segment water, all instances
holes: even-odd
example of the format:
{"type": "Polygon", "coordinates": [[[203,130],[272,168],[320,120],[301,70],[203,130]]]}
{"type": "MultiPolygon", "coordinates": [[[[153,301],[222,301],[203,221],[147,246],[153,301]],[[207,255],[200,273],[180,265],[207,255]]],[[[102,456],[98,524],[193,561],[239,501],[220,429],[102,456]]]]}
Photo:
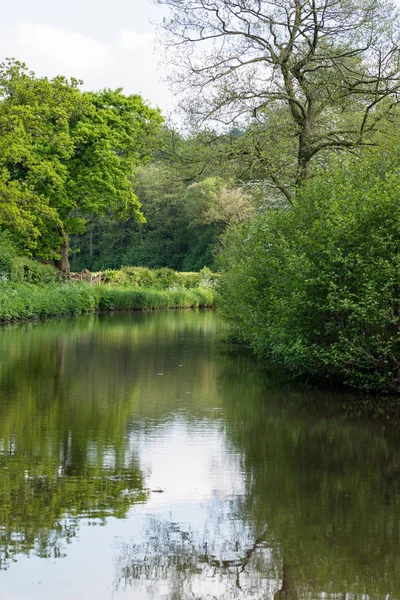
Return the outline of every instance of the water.
{"type": "Polygon", "coordinates": [[[0,330],[0,600],[239,599],[270,600],[400,598],[400,435],[396,425],[347,418],[342,408],[349,398],[286,382],[278,372],[262,369],[247,352],[217,342],[216,334],[222,326],[213,312],[184,311],[147,314],[112,315],[21,326],[0,330]]]}

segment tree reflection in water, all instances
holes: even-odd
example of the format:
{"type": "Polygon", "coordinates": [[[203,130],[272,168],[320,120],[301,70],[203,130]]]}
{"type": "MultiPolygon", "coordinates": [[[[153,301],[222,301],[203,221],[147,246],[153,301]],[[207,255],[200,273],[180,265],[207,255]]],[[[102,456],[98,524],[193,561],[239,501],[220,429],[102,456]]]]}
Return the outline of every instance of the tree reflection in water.
{"type": "Polygon", "coordinates": [[[95,354],[91,332],[93,321],[82,320],[72,327],[66,322],[44,325],[36,329],[24,328],[2,332],[0,348],[0,389],[3,393],[0,408],[0,569],[6,568],[21,554],[34,554],[41,557],[60,557],[66,555],[66,545],[75,537],[81,519],[88,519],[105,524],[106,516],[124,517],[132,504],[145,501],[147,497],[137,455],[127,444],[125,435],[126,425],[137,399],[137,386],[122,378],[109,394],[103,393],[107,375],[101,365],[104,356],[95,354]]]}
{"type": "MultiPolygon", "coordinates": [[[[214,527],[215,523],[209,523],[207,530],[201,535],[189,527],[183,528],[181,524],[153,519],[148,522],[145,534],[146,542],[140,545],[124,544],[120,549],[116,565],[117,575],[114,588],[116,592],[122,589],[132,588],[135,594],[146,593],[146,597],[174,600],[179,599],[196,599],[217,598],[221,600],[235,599],[239,600],[271,598],[279,588],[278,557],[266,540],[260,537],[255,542],[248,527],[243,522],[235,522],[222,537],[220,527],[214,527]]],[[[225,522],[226,515],[221,514],[218,520],[225,522]]]]}
{"type": "Polygon", "coordinates": [[[200,532],[183,524],[151,520],[144,536],[148,541],[142,544],[125,545],[118,560],[116,589],[128,585],[136,591],[146,589],[146,598],[187,599],[196,598],[240,599],[244,598],[284,600],[396,598],[400,598],[400,477],[400,449],[396,426],[359,420],[346,419],[342,409],[343,397],[286,383],[279,374],[265,373],[246,355],[222,351],[215,359],[219,398],[223,403],[227,439],[240,454],[246,492],[230,500],[229,510],[210,505],[206,531],[200,532]]]}
{"type": "MultiPolygon", "coordinates": [[[[114,593],[142,599],[295,600],[340,600],[400,598],[400,440],[397,427],[392,424],[346,419],[341,408],[345,398],[285,382],[279,373],[263,369],[246,353],[215,343],[216,319],[211,313],[186,312],[135,316],[118,316],[57,323],[0,332],[0,568],[5,568],[21,554],[56,557],[66,555],[66,544],[75,537],[81,519],[107,524],[109,515],[144,524],[140,536],[119,541],[115,557],[114,593]],[[181,496],[182,512],[176,516],[166,494],[154,515],[146,484],[149,451],[163,451],[161,432],[170,432],[172,453],[169,488],[173,488],[184,472],[179,456],[186,451],[174,439],[178,420],[198,454],[217,453],[204,495],[196,502],[196,495],[181,496]],[[218,477],[229,483],[225,489],[218,477]]],[[[96,547],[87,561],[96,562],[96,547]]]]}

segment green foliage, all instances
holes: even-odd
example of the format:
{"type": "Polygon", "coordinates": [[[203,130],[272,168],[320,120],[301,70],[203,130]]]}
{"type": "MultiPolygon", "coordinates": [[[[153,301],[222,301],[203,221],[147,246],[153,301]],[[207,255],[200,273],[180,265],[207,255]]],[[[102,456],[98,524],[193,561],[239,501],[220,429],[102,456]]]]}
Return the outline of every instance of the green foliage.
{"type": "Polygon", "coordinates": [[[100,288],[99,307],[102,310],[145,310],[175,308],[186,308],[209,307],[213,306],[214,302],[214,294],[212,290],[200,288],[188,290],[187,289],[167,290],[139,288],[137,289],[123,289],[105,287],[100,288]]]}
{"type": "Polygon", "coordinates": [[[0,233],[0,278],[4,281],[10,280],[14,282],[24,283],[43,283],[45,284],[54,282],[58,280],[59,275],[56,269],[51,265],[41,263],[22,255],[9,232],[4,231],[0,233]]]}
{"type": "Polygon", "coordinates": [[[249,218],[254,212],[252,203],[248,196],[242,189],[234,187],[233,182],[227,182],[219,177],[209,177],[197,183],[194,183],[187,188],[184,201],[184,207],[192,226],[211,224],[222,226],[226,225],[249,218]]]}
{"type": "Polygon", "coordinates": [[[46,284],[56,282],[59,278],[59,274],[55,267],[49,264],[44,264],[26,257],[16,256],[12,261],[12,268],[10,276],[11,281],[21,283],[23,282],[36,284],[41,283],[46,284]]]}
{"type": "Polygon", "coordinates": [[[110,269],[102,272],[102,279],[103,283],[120,287],[141,287],[161,289],[178,288],[180,287],[189,289],[199,287],[208,288],[212,288],[218,276],[206,267],[199,272],[178,272],[168,268],[150,269],[143,267],[121,267],[121,269],[115,270],[110,269]]]}
{"type": "Polygon", "coordinates": [[[110,213],[114,219],[136,218],[141,220],[140,205],[132,187],[136,166],[150,158],[162,120],[160,112],[147,107],[138,95],[124,96],[121,91],[82,92],[79,88],[80,82],[59,77],[51,79],[37,77],[22,64],[14,61],[8,61],[0,66],[0,226],[13,232],[18,238],[23,248],[45,258],[58,258],[62,243],[66,246],[63,270],[68,270],[68,235],[84,230],[86,220],[90,215],[110,213]]]}
{"type": "Polygon", "coordinates": [[[0,280],[3,279],[7,280],[10,277],[13,265],[13,259],[16,254],[16,248],[8,232],[0,232],[0,280]]]}
{"type": "MultiPolygon", "coordinates": [[[[201,276],[199,272],[180,272],[179,274],[181,278],[180,285],[188,289],[200,286],[202,282],[201,281],[201,276]]],[[[206,287],[208,286],[203,286],[206,287]]]]}
{"type": "Polygon", "coordinates": [[[13,320],[44,318],[56,316],[71,316],[94,310],[96,306],[96,299],[94,291],[88,285],[75,283],[39,285],[24,283],[0,283],[0,322],[15,321],[13,320]]]}
{"type": "Polygon", "coordinates": [[[164,267],[154,271],[155,277],[155,286],[165,289],[180,283],[181,279],[179,274],[171,269],[164,267]]]}
{"type": "Polygon", "coordinates": [[[104,283],[122,286],[129,286],[150,287],[155,282],[155,272],[149,269],[142,267],[123,267],[118,270],[107,270],[102,273],[102,279],[104,283]]]}
{"type": "Polygon", "coordinates": [[[141,167],[137,171],[137,180],[135,191],[141,203],[141,209],[146,219],[146,223],[140,223],[132,217],[122,224],[117,224],[108,213],[104,218],[96,218],[91,220],[86,234],[77,236],[73,241],[74,246],[81,250],[73,259],[73,270],[85,268],[94,270],[117,269],[122,265],[131,265],[144,266],[152,268],[169,267],[181,270],[183,259],[187,251],[187,226],[185,222],[182,207],[182,200],[184,192],[184,186],[178,174],[164,164],[152,164],[145,168],[141,167]]]}
{"type": "Polygon", "coordinates": [[[143,267],[122,267],[121,271],[125,274],[130,285],[135,286],[151,287],[154,283],[155,279],[155,272],[147,268],[143,267]]]}
{"type": "Polygon", "coordinates": [[[91,287],[85,282],[57,282],[59,275],[55,268],[23,257],[18,257],[11,260],[11,275],[0,281],[0,323],[23,319],[32,319],[56,316],[70,316],[97,310],[130,310],[202,307],[213,307],[215,297],[214,286],[217,276],[207,269],[203,269],[201,273],[178,273],[168,269],[152,270],[140,267],[126,267],[118,271],[105,271],[102,275],[102,280],[106,285],[91,287]]]}
{"type": "Polygon", "coordinates": [[[222,261],[225,272],[220,285],[221,307],[239,336],[262,355],[284,364],[296,373],[304,373],[334,377],[359,388],[387,391],[400,391],[399,275],[400,255],[399,169],[383,165],[377,157],[367,155],[363,160],[338,162],[331,173],[321,173],[300,190],[292,209],[271,211],[253,223],[231,229],[225,239],[225,248],[222,261]]]}
{"type": "MultiPolygon", "coordinates": [[[[213,163],[206,171],[207,175],[212,167],[215,175],[204,177],[203,168],[196,174],[197,162],[192,154],[193,136],[185,140],[180,140],[179,147],[183,154],[180,161],[171,159],[169,153],[150,165],[138,169],[135,191],[142,205],[141,209],[146,219],[146,223],[140,223],[132,218],[122,224],[116,224],[108,214],[103,218],[94,217],[88,225],[86,233],[75,237],[72,244],[81,251],[73,257],[73,271],[85,268],[97,270],[118,268],[122,265],[138,265],[154,268],[168,267],[180,271],[198,271],[205,266],[212,268],[215,260],[214,254],[221,234],[230,223],[248,218],[254,211],[254,204],[250,196],[234,183],[232,177],[221,177],[222,167],[213,163]]],[[[206,157],[201,154],[199,141],[197,142],[200,158],[211,161],[210,150],[206,157]]],[[[177,152],[176,147],[171,147],[169,152],[177,152]]]]}

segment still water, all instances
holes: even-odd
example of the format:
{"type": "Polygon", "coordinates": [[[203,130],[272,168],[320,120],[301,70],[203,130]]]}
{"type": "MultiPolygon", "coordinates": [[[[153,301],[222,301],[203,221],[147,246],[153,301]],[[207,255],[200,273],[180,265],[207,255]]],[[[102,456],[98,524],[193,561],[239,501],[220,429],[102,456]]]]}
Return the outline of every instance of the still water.
{"type": "Polygon", "coordinates": [[[148,314],[108,315],[22,326],[0,330],[0,600],[104,600],[269,599],[274,600],[400,598],[400,438],[397,426],[346,417],[342,406],[348,398],[286,382],[279,374],[263,369],[246,351],[219,343],[217,335],[222,326],[214,312],[179,311],[148,314]]]}

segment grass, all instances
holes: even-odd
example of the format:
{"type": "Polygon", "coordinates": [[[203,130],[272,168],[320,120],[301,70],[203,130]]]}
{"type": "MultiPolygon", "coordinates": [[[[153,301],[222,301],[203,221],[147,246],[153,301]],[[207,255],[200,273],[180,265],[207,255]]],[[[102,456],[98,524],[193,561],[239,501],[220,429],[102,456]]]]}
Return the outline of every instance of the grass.
{"type": "Polygon", "coordinates": [[[92,289],[86,284],[59,284],[39,285],[24,283],[0,283],[0,322],[7,322],[26,319],[38,319],[57,316],[72,316],[95,310],[97,301],[92,289]]]}
{"type": "Polygon", "coordinates": [[[54,317],[72,316],[95,311],[117,311],[212,307],[214,303],[214,292],[211,288],[175,289],[131,288],[127,287],[121,288],[109,286],[92,287],[84,283],[55,283],[38,285],[26,283],[0,282],[0,322],[4,323],[20,320],[54,317]]]}
{"type": "Polygon", "coordinates": [[[212,290],[199,288],[190,290],[185,289],[179,290],[164,290],[140,288],[136,289],[127,289],[109,288],[105,287],[100,289],[99,306],[100,310],[144,310],[173,308],[206,307],[212,306],[214,302],[214,295],[212,290]]]}

